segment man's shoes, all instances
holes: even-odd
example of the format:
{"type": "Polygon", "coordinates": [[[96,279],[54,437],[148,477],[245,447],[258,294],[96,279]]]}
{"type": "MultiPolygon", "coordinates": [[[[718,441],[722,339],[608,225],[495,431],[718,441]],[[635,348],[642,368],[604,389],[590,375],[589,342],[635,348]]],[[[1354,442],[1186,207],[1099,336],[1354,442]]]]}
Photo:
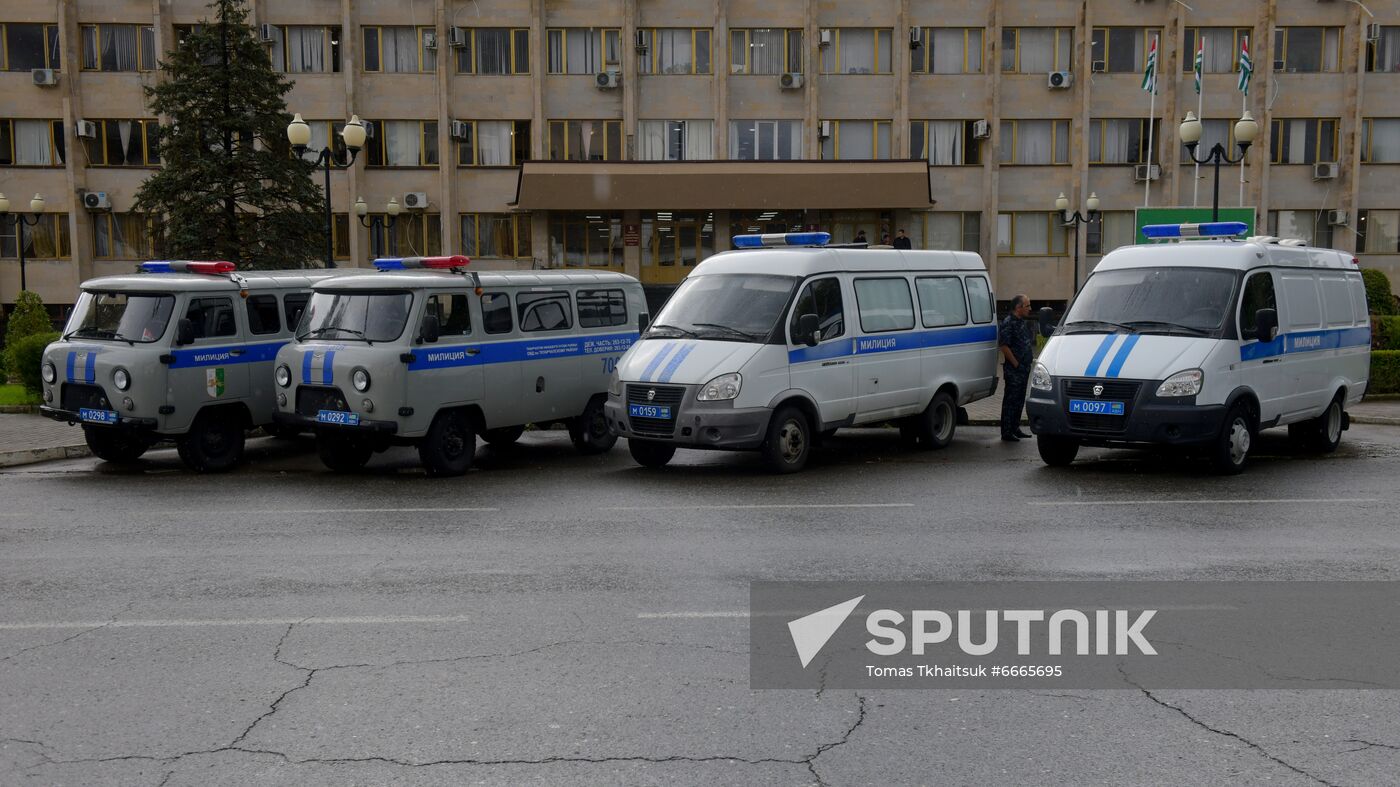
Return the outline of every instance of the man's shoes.
{"type": "Polygon", "coordinates": [[[1015,435],[1011,433],[1001,435],[1001,441],[1014,442],[1019,442],[1020,438],[1015,435]]]}
{"type": "Polygon", "coordinates": [[[1017,429],[1012,433],[1016,438],[1023,439],[1031,439],[1032,435],[1026,433],[1019,429],[1017,429]]]}

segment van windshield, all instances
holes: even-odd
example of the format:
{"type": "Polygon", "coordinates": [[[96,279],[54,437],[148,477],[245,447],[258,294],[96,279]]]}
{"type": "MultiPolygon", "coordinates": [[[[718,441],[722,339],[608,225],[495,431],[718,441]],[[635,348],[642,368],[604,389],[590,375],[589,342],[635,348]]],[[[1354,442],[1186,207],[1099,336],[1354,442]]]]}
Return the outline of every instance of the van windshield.
{"type": "Polygon", "coordinates": [[[778,324],[799,280],[794,277],[753,274],[719,274],[690,277],[683,281],[655,319],[645,338],[670,338],[683,337],[748,342],[764,342],[778,324]]]}
{"type": "Polygon", "coordinates": [[[149,343],[158,340],[164,333],[174,306],[174,296],[169,294],[146,294],[115,292],[85,291],[80,295],[65,328],[65,338],[74,337],[123,341],[133,343],[149,343]]]}
{"type": "Polygon", "coordinates": [[[1061,327],[1063,333],[1097,333],[1123,330],[1139,333],[1161,333],[1204,336],[1215,334],[1222,329],[1232,302],[1237,279],[1236,271],[1195,268],[1137,268],[1105,271],[1093,274],[1075,299],[1061,327]]]}
{"type": "Polygon", "coordinates": [[[368,343],[394,341],[402,334],[408,319],[412,296],[407,292],[336,291],[319,291],[314,293],[304,310],[297,335],[298,341],[313,338],[347,339],[363,341],[368,343]]]}

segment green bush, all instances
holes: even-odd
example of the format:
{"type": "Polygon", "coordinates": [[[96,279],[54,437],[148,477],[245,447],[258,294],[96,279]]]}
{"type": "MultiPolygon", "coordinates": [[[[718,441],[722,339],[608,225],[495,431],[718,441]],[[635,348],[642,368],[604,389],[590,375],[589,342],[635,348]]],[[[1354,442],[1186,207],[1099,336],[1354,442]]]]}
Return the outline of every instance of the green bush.
{"type": "Polygon", "coordinates": [[[1384,272],[1376,269],[1363,269],[1362,273],[1366,291],[1369,312],[1373,315],[1385,316],[1398,314],[1389,280],[1384,272]]]}
{"type": "Polygon", "coordinates": [[[1372,350],[1400,350],[1400,316],[1393,316],[1381,317],[1371,318],[1372,334],[1372,350]]]}
{"type": "Polygon", "coordinates": [[[53,331],[52,322],[39,295],[30,291],[23,291],[18,294],[15,305],[10,314],[6,328],[6,347],[11,342],[30,335],[53,331]]]}
{"type": "Polygon", "coordinates": [[[42,392],[41,369],[43,351],[47,345],[59,339],[61,335],[53,331],[23,337],[10,341],[5,353],[7,365],[29,393],[36,395],[42,392]]]}
{"type": "Polygon", "coordinates": [[[1400,350],[1372,351],[1370,374],[1367,390],[1367,394],[1400,394],[1400,350]]]}

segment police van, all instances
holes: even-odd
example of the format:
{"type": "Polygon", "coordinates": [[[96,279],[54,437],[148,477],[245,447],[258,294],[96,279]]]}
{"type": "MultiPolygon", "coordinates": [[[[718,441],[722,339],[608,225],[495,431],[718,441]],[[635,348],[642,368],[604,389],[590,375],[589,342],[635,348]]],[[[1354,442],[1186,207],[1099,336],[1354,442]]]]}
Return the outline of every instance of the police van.
{"type": "Polygon", "coordinates": [[[608,380],[620,357],[634,343],[647,317],[642,287],[635,278],[611,272],[555,271],[466,273],[467,256],[375,259],[377,272],[339,278],[315,289],[294,343],[279,351],[274,375],[278,424],[315,430],[320,459],[333,471],[359,470],[375,452],[396,444],[416,446],[423,465],[431,475],[458,475],[470,469],[478,435],[494,446],[517,441],[526,425],[567,424],[575,448],[586,455],[608,451],[616,442],[602,415],[608,380]]]}
{"type": "Polygon", "coordinates": [[[631,456],[641,465],[659,467],[669,462],[677,448],[759,450],[774,472],[796,472],[806,465],[814,442],[842,427],[897,422],[906,439],[932,449],[946,446],[954,436],[960,406],[992,394],[996,384],[997,334],[989,277],[978,254],[965,252],[828,247],[829,234],[817,232],[735,236],[735,249],[707,258],[683,281],[639,341],[621,360],[608,390],[607,421],[615,433],[628,439],[631,456]]]}
{"type": "Polygon", "coordinates": [[[1242,222],[1219,222],[1196,225],[1162,225],[1143,228],[1148,238],[1177,238],[1167,243],[1121,247],[1105,255],[1070,306],[1032,370],[1027,409],[1043,461],[1055,467],[1072,463],[1081,445],[1106,446],[1162,444],[1189,446],[1207,455],[1216,471],[1230,475],[1243,470],[1258,430],[1288,425],[1290,437],[1301,445],[1325,452],[1334,451],[1349,424],[1345,408],[1361,400],[1369,374],[1370,329],[1364,286],[1356,261],[1350,254],[1267,237],[1232,240],[1247,229],[1242,222]]]}
{"type": "Polygon", "coordinates": [[[201,472],[224,471],[242,459],[246,429],[271,424],[274,406],[271,378],[274,355],[290,338],[314,283],[335,275],[323,270],[236,272],[233,262],[160,261],[141,263],[139,274],[102,277],[85,282],[60,340],[47,346],[42,363],[43,399],[41,414],[82,426],[86,441],[95,456],[114,463],[132,463],[161,439],[173,439],[186,466],[201,472]]]}

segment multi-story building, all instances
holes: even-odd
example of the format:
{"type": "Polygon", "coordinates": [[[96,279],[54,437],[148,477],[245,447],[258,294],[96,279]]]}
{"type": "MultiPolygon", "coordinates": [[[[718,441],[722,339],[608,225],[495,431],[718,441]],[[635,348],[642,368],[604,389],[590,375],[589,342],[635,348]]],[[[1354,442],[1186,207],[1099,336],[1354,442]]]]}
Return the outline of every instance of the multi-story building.
{"type": "MultiPolygon", "coordinates": [[[[813,227],[832,231],[838,242],[906,230],[916,247],[976,249],[989,262],[1001,297],[1023,290],[1038,300],[1062,300],[1072,293],[1076,252],[1084,275],[1107,249],[1133,242],[1135,207],[1210,203],[1212,169],[1188,163],[1177,125],[1189,109],[1205,118],[1202,152],[1230,138],[1233,121],[1248,107],[1261,130],[1244,166],[1222,169],[1222,204],[1256,206],[1258,231],[1355,251],[1363,264],[1400,279],[1400,0],[1218,0],[960,0],[251,0],[252,14],[276,67],[294,80],[288,108],[306,117],[323,145],[352,113],[372,122],[374,134],[355,166],[332,175],[335,251],[342,264],[364,265],[374,254],[462,252],[489,268],[584,266],[622,270],[657,286],[677,282],[700,259],[727,247],[731,234],[813,227]],[[360,196],[377,212],[392,198],[412,206],[390,230],[364,228],[350,210],[360,196]],[[1099,220],[1079,230],[1066,228],[1053,208],[1061,191],[1081,210],[1091,192],[1102,202],[1099,220]],[[1160,42],[1158,92],[1152,122],[1142,72],[1153,40],[1160,42]],[[1247,100],[1236,88],[1240,40],[1248,40],[1255,70],[1247,100]],[[1191,62],[1199,40],[1205,42],[1204,97],[1198,101],[1191,62]]],[[[68,303],[83,278],[123,270],[151,252],[143,218],[131,212],[135,191],[158,161],[142,89],[161,78],[157,54],[175,47],[183,29],[209,14],[202,0],[6,0],[0,11],[0,188],[18,211],[38,192],[48,201],[43,223],[26,231],[29,284],[51,303],[68,303]]],[[[0,303],[12,302],[19,287],[13,222],[0,235],[0,303]]]]}

